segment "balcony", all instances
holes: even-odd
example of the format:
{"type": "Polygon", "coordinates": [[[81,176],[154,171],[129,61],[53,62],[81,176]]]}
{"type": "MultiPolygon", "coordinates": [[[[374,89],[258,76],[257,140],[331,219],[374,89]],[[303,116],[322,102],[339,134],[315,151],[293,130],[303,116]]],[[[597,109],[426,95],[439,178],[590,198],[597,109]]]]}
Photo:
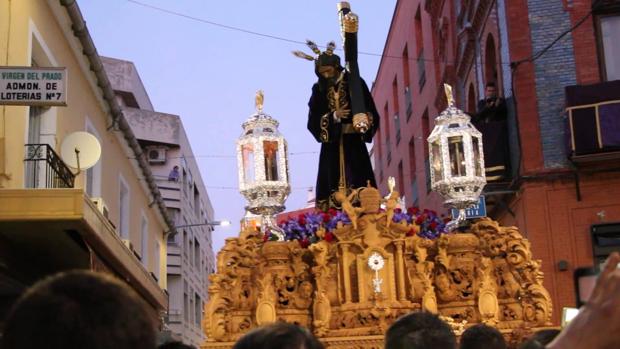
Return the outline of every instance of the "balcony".
{"type": "Polygon", "coordinates": [[[577,164],[599,162],[620,159],[620,80],[588,85],[578,85],[565,87],[568,120],[569,150],[569,156],[572,162],[577,164]]]}
{"type": "Polygon", "coordinates": [[[74,184],[75,176],[68,167],[61,159],[59,155],[47,144],[25,144],[26,152],[24,161],[26,168],[26,179],[25,186],[29,188],[73,188],[74,184]]]}
{"type": "Polygon", "coordinates": [[[140,261],[124,243],[108,220],[82,189],[47,189],[43,188],[27,189],[0,189],[0,228],[2,243],[9,247],[7,259],[0,258],[10,263],[3,266],[12,271],[21,279],[34,280],[59,271],[74,269],[89,269],[108,272],[116,275],[127,282],[156,309],[166,310],[168,303],[168,297],[160,287],[151,277],[140,261]],[[22,263],[26,255],[29,263],[22,263]]]}
{"type": "Polygon", "coordinates": [[[181,193],[182,187],[184,183],[180,181],[169,180],[167,176],[154,175],[155,180],[164,200],[166,207],[170,208],[181,209],[181,193]]]}

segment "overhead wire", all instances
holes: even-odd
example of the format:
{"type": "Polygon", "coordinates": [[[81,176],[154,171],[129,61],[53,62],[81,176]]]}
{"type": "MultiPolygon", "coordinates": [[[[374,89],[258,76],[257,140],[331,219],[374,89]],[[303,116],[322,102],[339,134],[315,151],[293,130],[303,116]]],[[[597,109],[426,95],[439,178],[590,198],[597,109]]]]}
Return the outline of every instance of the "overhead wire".
{"type": "MultiPolygon", "coordinates": [[[[124,0],[130,3],[167,14],[180,17],[198,22],[215,26],[224,29],[261,37],[274,40],[306,46],[306,41],[297,40],[277,35],[269,34],[217,22],[194,16],[161,7],[135,0],[124,0]]],[[[387,58],[403,60],[403,56],[397,56],[380,53],[376,53],[363,51],[358,51],[359,55],[371,56],[383,58],[387,58]]],[[[439,60],[416,57],[406,59],[409,61],[415,62],[419,61],[449,63],[456,63],[456,61],[439,60]]],[[[335,50],[343,52],[342,47],[335,50]]],[[[326,46],[316,45],[321,48],[326,48],[326,46]]],[[[502,65],[508,65],[511,63],[505,63],[501,62],[502,65]]]]}

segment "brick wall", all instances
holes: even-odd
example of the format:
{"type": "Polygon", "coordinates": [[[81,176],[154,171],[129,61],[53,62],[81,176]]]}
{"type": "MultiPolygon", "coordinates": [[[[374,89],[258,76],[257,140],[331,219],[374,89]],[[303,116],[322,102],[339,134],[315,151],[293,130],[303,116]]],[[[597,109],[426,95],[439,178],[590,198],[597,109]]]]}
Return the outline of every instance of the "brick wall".
{"type": "MultiPolygon", "coordinates": [[[[567,166],[564,128],[565,123],[563,110],[565,105],[564,100],[564,87],[576,84],[575,59],[573,45],[572,34],[570,33],[565,36],[535,62],[535,78],[542,149],[545,168],[559,168],[567,166]]],[[[565,9],[563,0],[528,0],[528,14],[533,51],[536,53],[541,51],[562,33],[571,27],[570,15],[565,9]]]]}

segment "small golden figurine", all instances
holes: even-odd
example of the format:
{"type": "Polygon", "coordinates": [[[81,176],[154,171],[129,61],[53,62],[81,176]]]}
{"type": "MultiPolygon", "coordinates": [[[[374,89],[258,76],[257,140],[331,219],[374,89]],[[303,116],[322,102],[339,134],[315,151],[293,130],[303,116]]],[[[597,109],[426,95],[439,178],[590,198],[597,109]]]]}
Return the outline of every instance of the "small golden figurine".
{"type": "Polygon", "coordinates": [[[258,90],[256,93],[255,100],[255,106],[258,112],[262,112],[264,103],[264,94],[262,90],[258,90]]]}
{"type": "Polygon", "coordinates": [[[448,106],[449,107],[453,107],[454,105],[454,98],[452,90],[452,87],[449,85],[444,83],[444,91],[445,93],[448,106]]]}

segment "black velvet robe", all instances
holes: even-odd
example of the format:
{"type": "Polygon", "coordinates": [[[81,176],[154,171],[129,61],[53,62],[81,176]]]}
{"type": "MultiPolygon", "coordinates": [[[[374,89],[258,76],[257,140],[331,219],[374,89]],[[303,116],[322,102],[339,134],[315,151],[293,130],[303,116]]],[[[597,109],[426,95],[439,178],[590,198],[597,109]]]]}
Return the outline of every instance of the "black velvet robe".
{"type": "MultiPolygon", "coordinates": [[[[344,125],[352,123],[352,115],[338,123],[333,119],[333,111],[329,105],[327,88],[319,83],[315,83],[312,89],[312,95],[309,102],[308,128],[317,141],[321,143],[320,159],[316,187],[316,207],[324,210],[330,207],[338,207],[330,199],[332,193],[338,190],[340,174],[340,141],[343,128],[351,128],[344,125]]],[[[377,187],[367,148],[365,143],[370,143],[379,125],[380,117],[366,83],[362,79],[362,85],[366,109],[371,114],[371,124],[369,129],[365,134],[353,133],[346,133],[342,134],[345,164],[345,174],[347,188],[354,188],[365,187],[368,180],[372,186],[377,187]]],[[[345,72],[344,82],[348,81],[348,74],[345,72]]],[[[350,98],[347,92],[346,99],[350,98]]]]}

